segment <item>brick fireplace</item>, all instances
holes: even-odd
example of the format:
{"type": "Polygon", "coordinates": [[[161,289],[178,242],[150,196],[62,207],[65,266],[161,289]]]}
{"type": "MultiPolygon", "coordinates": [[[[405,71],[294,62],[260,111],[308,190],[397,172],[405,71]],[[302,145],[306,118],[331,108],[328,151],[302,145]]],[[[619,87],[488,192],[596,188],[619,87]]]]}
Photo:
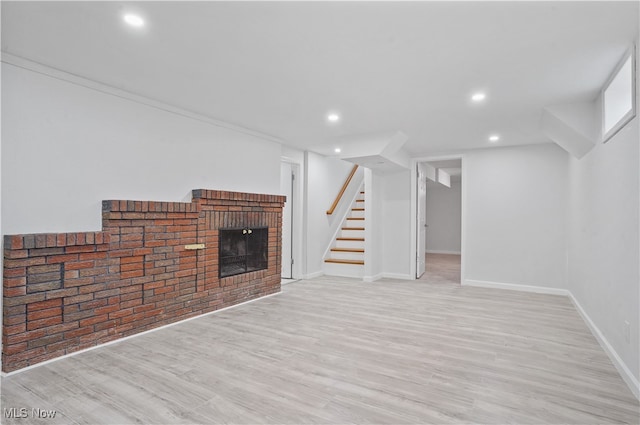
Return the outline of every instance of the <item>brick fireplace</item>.
{"type": "Polygon", "coordinates": [[[157,327],[280,291],[282,210],[285,200],[283,196],[205,190],[192,190],[192,203],[103,200],[102,232],[6,235],[4,239],[3,302],[3,338],[2,371],[9,372],[50,359],[157,327]],[[262,233],[266,240],[266,268],[219,278],[219,234],[222,229],[267,229],[262,233]]]}

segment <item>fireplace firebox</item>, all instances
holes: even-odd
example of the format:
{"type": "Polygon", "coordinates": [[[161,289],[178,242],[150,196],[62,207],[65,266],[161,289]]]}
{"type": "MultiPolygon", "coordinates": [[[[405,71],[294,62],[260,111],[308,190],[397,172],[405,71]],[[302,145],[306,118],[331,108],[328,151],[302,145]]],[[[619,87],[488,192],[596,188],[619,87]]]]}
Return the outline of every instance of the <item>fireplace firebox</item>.
{"type": "Polygon", "coordinates": [[[221,278],[250,272],[260,270],[267,269],[268,265],[267,257],[268,253],[268,227],[262,227],[260,228],[242,228],[220,229],[219,238],[219,277],[221,278]]]}

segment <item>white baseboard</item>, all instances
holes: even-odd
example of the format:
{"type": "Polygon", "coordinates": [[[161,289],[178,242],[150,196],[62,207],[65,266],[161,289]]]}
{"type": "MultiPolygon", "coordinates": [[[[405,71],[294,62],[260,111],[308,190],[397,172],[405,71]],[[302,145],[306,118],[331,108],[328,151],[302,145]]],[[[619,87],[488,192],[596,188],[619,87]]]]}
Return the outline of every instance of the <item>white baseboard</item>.
{"type": "Polygon", "coordinates": [[[304,274],[302,278],[305,279],[311,279],[325,275],[323,271],[315,271],[317,272],[307,273],[309,274],[304,274]]]}
{"type": "Polygon", "coordinates": [[[606,353],[621,376],[636,398],[640,401],[640,383],[632,373],[599,329],[591,319],[572,293],[569,293],[569,297],[574,305],[594,336],[606,353]]]}
{"type": "Polygon", "coordinates": [[[461,255],[461,253],[460,251],[456,251],[438,250],[427,250],[426,253],[429,254],[444,254],[457,255],[461,255]]]}
{"type": "Polygon", "coordinates": [[[364,276],[363,279],[364,282],[373,282],[383,278],[383,274],[382,273],[378,273],[378,274],[371,276],[364,276]]]}
{"type": "Polygon", "coordinates": [[[569,296],[570,292],[568,290],[564,289],[544,287],[529,285],[525,285],[509,283],[496,282],[465,279],[462,283],[463,286],[483,287],[483,288],[502,289],[545,294],[569,296]]]}
{"type": "Polygon", "coordinates": [[[247,304],[283,293],[280,290],[279,292],[267,295],[240,303],[209,312],[158,327],[101,344],[77,351],[32,365],[10,372],[0,372],[0,376],[4,377],[13,375],[58,361],[73,356],[100,348],[115,344],[169,327],[175,326],[180,324],[212,315],[247,304]]]}
{"type": "Polygon", "coordinates": [[[408,280],[412,280],[416,279],[409,274],[389,273],[382,273],[382,277],[385,278],[393,279],[408,280]]]}

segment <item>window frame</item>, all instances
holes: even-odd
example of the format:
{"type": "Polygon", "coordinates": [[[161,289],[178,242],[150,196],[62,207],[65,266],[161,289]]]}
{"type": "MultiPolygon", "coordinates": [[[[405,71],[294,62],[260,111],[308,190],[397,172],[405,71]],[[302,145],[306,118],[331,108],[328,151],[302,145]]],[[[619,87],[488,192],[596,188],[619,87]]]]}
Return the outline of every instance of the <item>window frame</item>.
{"type": "Polygon", "coordinates": [[[636,116],[636,86],[637,82],[636,69],[636,46],[634,43],[625,53],[614,69],[605,83],[600,93],[601,103],[601,126],[602,142],[605,143],[610,140],[636,116]],[[607,132],[605,129],[605,93],[629,58],[631,58],[632,94],[631,92],[631,109],[624,114],[607,132]]]}

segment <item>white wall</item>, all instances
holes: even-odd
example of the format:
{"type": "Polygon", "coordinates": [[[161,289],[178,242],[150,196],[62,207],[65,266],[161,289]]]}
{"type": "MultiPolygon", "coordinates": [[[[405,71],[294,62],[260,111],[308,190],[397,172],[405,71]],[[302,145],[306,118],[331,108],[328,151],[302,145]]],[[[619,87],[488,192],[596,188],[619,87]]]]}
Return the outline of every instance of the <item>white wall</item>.
{"type": "Polygon", "coordinates": [[[605,144],[599,144],[580,160],[572,158],[569,163],[569,180],[571,191],[569,206],[569,290],[636,379],[636,384],[640,379],[640,270],[639,225],[640,159],[638,117],[605,144]],[[630,322],[630,341],[626,342],[624,332],[624,321],[630,322]]]}
{"type": "Polygon", "coordinates": [[[383,233],[381,250],[383,262],[382,272],[384,276],[403,278],[411,278],[411,263],[416,263],[412,255],[411,246],[411,174],[410,170],[381,176],[379,180],[382,187],[382,221],[381,228],[383,233]]]}
{"type": "Polygon", "coordinates": [[[567,272],[565,219],[567,206],[567,154],[555,144],[486,149],[466,153],[463,162],[463,174],[466,184],[466,195],[463,216],[465,223],[465,284],[470,281],[535,286],[553,288],[566,288],[567,272]]]}
{"type": "Polygon", "coordinates": [[[426,234],[426,251],[433,253],[443,253],[460,254],[461,248],[461,182],[451,182],[451,188],[428,181],[427,185],[426,208],[426,216],[428,228],[426,234]]]}
{"type": "Polygon", "coordinates": [[[373,281],[381,278],[383,273],[384,243],[383,241],[384,233],[381,223],[384,223],[383,208],[383,203],[382,176],[374,173],[369,169],[365,169],[365,217],[366,221],[365,232],[365,254],[364,281],[373,281]]]}
{"type": "MultiPolygon", "coordinates": [[[[348,205],[344,201],[332,216],[326,214],[349,174],[354,164],[342,160],[334,157],[327,157],[311,152],[305,152],[305,183],[306,187],[304,204],[305,218],[304,226],[306,251],[303,275],[308,276],[314,276],[322,273],[323,256],[337,228],[341,223],[348,205]]],[[[352,199],[355,192],[349,192],[344,195],[343,199],[352,199]]],[[[358,188],[351,184],[351,189],[355,191],[358,188]]],[[[359,170],[360,180],[362,180],[362,170],[359,170]]]]}
{"type": "Polygon", "coordinates": [[[176,201],[185,199],[191,189],[203,188],[264,193],[278,193],[281,149],[279,144],[144,105],[4,63],[2,68],[2,231],[6,234],[97,230],[101,228],[101,200],[108,199],[161,200],[176,201]]]}

